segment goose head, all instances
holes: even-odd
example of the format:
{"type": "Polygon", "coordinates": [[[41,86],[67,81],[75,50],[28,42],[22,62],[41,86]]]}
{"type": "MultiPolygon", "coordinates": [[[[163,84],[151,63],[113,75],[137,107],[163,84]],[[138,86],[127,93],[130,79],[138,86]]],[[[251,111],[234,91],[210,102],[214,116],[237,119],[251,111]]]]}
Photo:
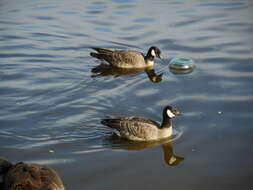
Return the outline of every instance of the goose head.
{"type": "Polygon", "coordinates": [[[146,58],[148,60],[153,61],[155,57],[156,58],[157,57],[161,59],[161,52],[159,48],[155,46],[151,46],[153,47],[150,47],[147,53],[146,58]]]}
{"type": "Polygon", "coordinates": [[[169,106],[169,105],[165,107],[163,111],[163,116],[165,117],[172,118],[176,116],[181,114],[181,113],[178,108],[177,108],[173,106],[169,106]]]}

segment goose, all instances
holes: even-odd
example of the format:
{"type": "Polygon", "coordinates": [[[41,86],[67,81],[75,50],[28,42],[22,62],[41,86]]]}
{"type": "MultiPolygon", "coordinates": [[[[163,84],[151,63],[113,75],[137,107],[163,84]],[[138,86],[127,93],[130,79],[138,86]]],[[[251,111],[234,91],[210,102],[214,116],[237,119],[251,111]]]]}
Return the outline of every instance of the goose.
{"type": "Polygon", "coordinates": [[[160,140],[171,136],[172,134],[172,123],[171,119],[176,116],[180,114],[180,111],[175,107],[167,105],[163,110],[163,119],[161,125],[154,121],[140,117],[124,117],[106,118],[101,120],[102,124],[111,128],[116,129],[118,135],[123,138],[134,141],[149,141],[160,140]]]}
{"type": "Polygon", "coordinates": [[[56,172],[52,169],[46,166],[33,163],[29,163],[19,162],[15,164],[13,164],[10,162],[2,158],[0,158],[0,178],[2,178],[2,182],[0,182],[3,190],[63,190],[65,189],[63,184],[60,178],[56,172]]]}
{"type": "Polygon", "coordinates": [[[124,68],[142,68],[153,67],[155,57],[161,58],[161,53],[160,49],[154,46],[153,46],[151,47],[150,47],[146,55],[137,51],[133,50],[114,49],[108,48],[98,48],[94,47],[91,49],[93,49],[98,52],[96,53],[92,52],[89,54],[93,57],[107,61],[109,64],[117,67],[124,68]]]}

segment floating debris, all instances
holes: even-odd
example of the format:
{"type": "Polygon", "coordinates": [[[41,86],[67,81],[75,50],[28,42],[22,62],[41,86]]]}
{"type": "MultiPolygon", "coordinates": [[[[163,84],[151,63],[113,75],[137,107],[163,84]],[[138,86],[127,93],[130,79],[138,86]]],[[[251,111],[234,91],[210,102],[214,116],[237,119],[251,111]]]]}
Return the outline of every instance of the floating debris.
{"type": "Polygon", "coordinates": [[[170,70],[173,74],[186,74],[190,73],[194,70],[195,66],[194,61],[192,59],[182,58],[173,58],[170,62],[169,66],[170,70]]]}

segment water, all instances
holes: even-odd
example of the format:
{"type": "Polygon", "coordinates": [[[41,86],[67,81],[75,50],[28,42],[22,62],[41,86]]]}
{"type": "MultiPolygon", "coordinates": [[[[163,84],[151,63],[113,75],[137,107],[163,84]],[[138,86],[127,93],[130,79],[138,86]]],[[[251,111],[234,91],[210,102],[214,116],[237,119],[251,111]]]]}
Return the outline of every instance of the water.
{"type": "Polygon", "coordinates": [[[253,71],[253,4],[251,0],[226,1],[165,1],[123,0],[101,1],[52,1],[26,0],[21,2],[2,0],[0,4],[0,106],[0,151],[2,156],[14,162],[23,161],[46,164],[56,169],[61,176],[67,189],[218,189],[252,189],[253,165],[253,150],[251,146],[253,135],[252,119],[253,107],[252,89],[253,71]],[[175,105],[180,108],[184,115],[174,120],[175,134],[171,142],[161,143],[133,144],[112,138],[110,129],[100,125],[100,119],[106,116],[123,115],[132,115],[141,116],[160,121],[162,108],[168,104],[175,105]],[[153,71],[137,71],[133,73],[114,71],[102,73],[92,72],[101,62],[89,56],[91,46],[132,49],[144,52],[152,45],[158,46],[162,51],[163,61],[157,60],[153,71]],[[190,74],[173,74],[168,69],[169,60],[174,57],[182,57],[192,59],[196,62],[196,69],[190,74]],[[169,165],[173,155],[178,157],[178,162],[173,166],[169,165]]]}

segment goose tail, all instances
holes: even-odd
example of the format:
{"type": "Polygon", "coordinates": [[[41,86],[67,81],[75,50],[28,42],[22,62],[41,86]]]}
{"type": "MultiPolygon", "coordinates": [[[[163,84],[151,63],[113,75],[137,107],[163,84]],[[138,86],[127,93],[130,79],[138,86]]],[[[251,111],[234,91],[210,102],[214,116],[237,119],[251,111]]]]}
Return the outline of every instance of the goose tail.
{"type": "Polygon", "coordinates": [[[109,122],[108,118],[105,118],[101,120],[101,124],[105,125],[106,126],[110,125],[109,124],[109,122]]]}
{"type": "Polygon", "coordinates": [[[91,51],[90,56],[100,59],[101,59],[101,58],[100,54],[92,52],[91,51]]]}

